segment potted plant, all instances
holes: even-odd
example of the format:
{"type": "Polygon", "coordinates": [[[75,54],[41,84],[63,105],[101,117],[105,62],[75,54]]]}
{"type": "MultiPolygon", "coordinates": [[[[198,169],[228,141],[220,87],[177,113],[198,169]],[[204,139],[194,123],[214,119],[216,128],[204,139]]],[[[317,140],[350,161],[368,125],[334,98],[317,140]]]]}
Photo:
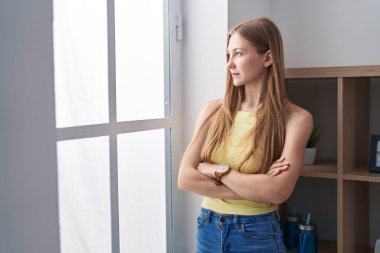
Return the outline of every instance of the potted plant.
{"type": "Polygon", "coordinates": [[[318,128],[315,128],[312,132],[307,143],[304,156],[304,162],[302,162],[306,165],[309,165],[314,164],[315,159],[317,151],[317,150],[315,147],[315,146],[318,142],[321,134],[318,128]]]}

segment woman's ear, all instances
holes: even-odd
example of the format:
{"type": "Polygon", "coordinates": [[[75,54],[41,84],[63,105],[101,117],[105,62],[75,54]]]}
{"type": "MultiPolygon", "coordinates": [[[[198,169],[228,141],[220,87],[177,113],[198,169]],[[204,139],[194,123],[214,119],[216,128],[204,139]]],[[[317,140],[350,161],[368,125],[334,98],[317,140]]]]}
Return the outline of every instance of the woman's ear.
{"type": "Polygon", "coordinates": [[[273,61],[272,57],[272,53],[271,50],[269,50],[265,53],[266,55],[264,65],[266,67],[268,67],[272,65],[273,61]]]}

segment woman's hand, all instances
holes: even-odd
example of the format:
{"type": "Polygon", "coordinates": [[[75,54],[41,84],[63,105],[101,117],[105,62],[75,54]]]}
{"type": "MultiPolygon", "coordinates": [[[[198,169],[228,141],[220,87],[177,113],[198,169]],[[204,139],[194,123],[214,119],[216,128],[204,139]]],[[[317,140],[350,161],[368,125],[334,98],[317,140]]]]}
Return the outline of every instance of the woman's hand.
{"type": "Polygon", "coordinates": [[[211,178],[215,179],[215,174],[216,166],[218,165],[206,162],[202,162],[198,164],[197,170],[200,172],[204,175],[211,178]]]}
{"type": "Polygon", "coordinates": [[[283,157],[274,162],[267,173],[267,175],[270,175],[275,176],[283,172],[284,171],[288,170],[289,166],[289,164],[285,159],[285,157],[283,157]]]}
{"type": "MultiPolygon", "coordinates": [[[[278,175],[284,171],[288,170],[290,164],[285,160],[284,156],[273,163],[266,175],[270,175],[274,176],[278,175]]],[[[214,164],[206,162],[203,162],[198,164],[197,170],[206,176],[215,179],[215,176],[216,164],[214,164]]]]}

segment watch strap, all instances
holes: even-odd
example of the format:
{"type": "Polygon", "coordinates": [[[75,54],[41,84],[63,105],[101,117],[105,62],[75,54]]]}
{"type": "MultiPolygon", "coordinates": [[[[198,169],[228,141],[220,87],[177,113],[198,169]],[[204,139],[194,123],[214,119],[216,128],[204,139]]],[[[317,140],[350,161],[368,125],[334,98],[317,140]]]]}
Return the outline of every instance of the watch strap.
{"type": "Polygon", "coordinates": [[[223,173],[216,171],[214,172],[215,178],[215,184],[217,185],[221,185],[223,184],[221,180],[223,176],[227,175],[230,171],[231,170],[230,166],[229,166],[225,164],[222,164],[228,167],[228,169],[224,172],[223,173]]]}

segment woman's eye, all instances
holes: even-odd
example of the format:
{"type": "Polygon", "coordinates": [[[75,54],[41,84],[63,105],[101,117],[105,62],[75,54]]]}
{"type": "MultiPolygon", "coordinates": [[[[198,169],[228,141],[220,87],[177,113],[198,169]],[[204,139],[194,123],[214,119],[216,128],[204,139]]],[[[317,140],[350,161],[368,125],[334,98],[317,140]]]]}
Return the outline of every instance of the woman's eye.
{"type": "Polygon", "coordinates": [[[242,53],[240,52],[236,52],[235,55],[238,56],[242,56],[242,53]]]}

